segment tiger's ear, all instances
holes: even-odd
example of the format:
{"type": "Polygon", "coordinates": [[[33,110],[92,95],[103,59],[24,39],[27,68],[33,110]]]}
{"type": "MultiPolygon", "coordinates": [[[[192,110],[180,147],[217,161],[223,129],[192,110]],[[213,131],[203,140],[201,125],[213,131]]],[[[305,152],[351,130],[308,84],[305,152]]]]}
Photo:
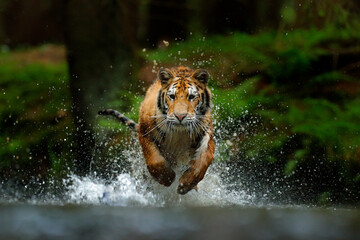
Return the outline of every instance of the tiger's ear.
{"type": "Polygon", "coordinates": [[[173,74],[169,69],[165,68],[161,68],[158,72],[158,74],[157,75],[161,82],[161,84],[166,84],[170,79],[174,78],[174,75],[173,74]]]}
{"type": "Polygon", "coordinates": [[[210,74],[204,69],[200,69],[196,70],[193,74],[192,77],[201,82],[205,84],[207,84],[210,77],[210,74]]]}

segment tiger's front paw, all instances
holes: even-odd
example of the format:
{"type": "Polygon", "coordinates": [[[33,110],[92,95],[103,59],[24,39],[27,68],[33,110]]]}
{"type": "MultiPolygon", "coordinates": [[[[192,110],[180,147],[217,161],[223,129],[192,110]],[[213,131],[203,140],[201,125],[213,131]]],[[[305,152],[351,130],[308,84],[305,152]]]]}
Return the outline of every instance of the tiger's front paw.
{"type": "Polygon", "coordinates": [[[177,189],[177,193],[183,195],[184,195],[188,192],[194,188],[194,187],[189,186],[191,185],[186,185],[183,183],[179,183],[179,185],[177,189]]]}
{"type": "Polygon", "coordinates": [[[169,186],[172,184],[175,179],[176,174],[175,173],[172,169],[164,164],[159,164],[155,165],[147,166],[150,173],[155,179],[158,182],[163,185],[168,187],[169,186]]]}
{"type": "Polygon", "coordinates": [[[182,194],[183,195],[193,189],[197,189],[197,185],[203,178],[204,174],[192,168],[188,168],[182,176],[179,181],[179,184],[177,190],[178,194],[182,194]]]}

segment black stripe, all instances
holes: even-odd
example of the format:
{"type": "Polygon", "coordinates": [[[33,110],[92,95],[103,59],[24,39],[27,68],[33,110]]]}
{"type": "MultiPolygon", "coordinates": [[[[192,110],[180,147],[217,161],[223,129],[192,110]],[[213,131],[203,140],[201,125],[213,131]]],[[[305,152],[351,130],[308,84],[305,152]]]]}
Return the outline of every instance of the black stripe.
{"type": "Polygon", "coordinates": [[[205,115],[210,107],[210,95],[207,89],[205,89],[204,93],[201,93],[201,97],[202,101],[200,106],[199,107],[199,111],[201,115],[205,115]]]}
{"type": "Polygon", "coordinates": [[[133,121],[129,122],[128,121],[127,126],[129,126],[131,129],[135,129],[136,125],[137,124],[133,121]]]}
{"type": "Polygon", "coordinates": [[[158,109],[163,113],[161,114],[165,114],[168,112],[166,111],[167,109],[164,104],[165,98],[165,93],[161,93],[162,91],[160,90],[158,94],[157,105],[158,109]]]}
{"type": "Polygon", "coordinates": [[[121,120],[121,122],[127,125],[128,122],[131,121],[133,121],[123,115],[121,113],[121,116],[117,116],[117,118],[121,120]]]}
{"type": "Polygon", "coordinates": [[[193,144],[192,142],[191,148],[196,149],[200,146],[201,141],[205,135],[205,133],[203,130],[196,138],[194,142],[193,144]]]}
{"type": "Polygon", "coordinates": [[[165,92],[163,92],[162,95],[162,107],[163,105],[162,113],[165,114],[167,113],[167,107],[165,105],[165,92]]]}
{"type": "Polygon", "coordinates": [[[201,93],[201,103],[200,103],[201,105],[199,107],[199,114],[201,115],[205,115],[207,111],[206,102],[206,97],[204,93],[201,93]]]}
{"type": "Polygon", "coordinates": [[[162,100],[161,89],[158,94],[157,104],[158,110],[159,108],[162,112],[163,110],[162,100]]]}
{"type": "Polygon", "coordinates": [[[206,107],[209,108],[210,108],[210,95],[207,89],[205,89],[205,97],[206,107]]]}

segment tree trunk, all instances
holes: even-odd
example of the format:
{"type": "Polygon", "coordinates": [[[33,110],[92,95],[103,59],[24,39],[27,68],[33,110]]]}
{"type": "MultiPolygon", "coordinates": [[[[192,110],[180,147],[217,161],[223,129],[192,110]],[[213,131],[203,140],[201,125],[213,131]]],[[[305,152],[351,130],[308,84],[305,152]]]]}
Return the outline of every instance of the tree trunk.
{"type": "Polygon", "coordinates": [[[72,98],[73,115],[75,128],[75,168],[77,174],[82,175],[89,173],[95,143],[93,130],[95,118],[99,109],[104,107],[106,102],[115,90],[126,85],[129,79],[129,66],[133,55],[130,43],[134,42],[132,38],[136,29],[135,22],[130,22],[128,16],[133,13],[136,17],[136,5],[135,1],[106,0],[94,0],[90,1],[82,0],[67,0],[64,7],[65,17],[65,39],[67,50],[67,56],[69,68],[71,94],[72,98]]]}

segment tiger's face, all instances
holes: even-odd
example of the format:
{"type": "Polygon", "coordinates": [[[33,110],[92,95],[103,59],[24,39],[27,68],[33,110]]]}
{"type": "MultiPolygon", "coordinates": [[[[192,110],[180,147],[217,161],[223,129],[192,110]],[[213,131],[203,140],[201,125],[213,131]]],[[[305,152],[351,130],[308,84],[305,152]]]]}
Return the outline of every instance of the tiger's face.
{"type": "Polygon", "coordinates": [[[169,69],[161,69],[158,73],[158,77],[161,82],[161,89],[158,95],[158,108],[168,124],[175,128],[201,127],[203,122],[206,117],[209,117],[211,96],[207,84],[209,78],[209,74],[206,70],[200,69],[194,71],[188,68],[182,67],[183,68],[169,69]]]}

